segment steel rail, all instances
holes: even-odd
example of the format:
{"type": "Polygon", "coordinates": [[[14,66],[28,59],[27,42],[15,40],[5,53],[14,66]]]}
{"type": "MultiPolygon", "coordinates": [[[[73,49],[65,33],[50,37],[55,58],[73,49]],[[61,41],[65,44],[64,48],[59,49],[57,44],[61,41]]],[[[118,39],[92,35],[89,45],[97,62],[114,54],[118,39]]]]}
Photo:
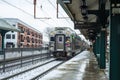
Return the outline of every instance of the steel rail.
{"type": "Polygon", "coordinates": [[[54,61],[56,60],[52,60],[52,61],[47,62],[34,67],[20,72],[9,76],[1,79],[2,80],[7,80],[14,77],[24,73],[34,69],[40,67],[49,63],[54,61]]]}

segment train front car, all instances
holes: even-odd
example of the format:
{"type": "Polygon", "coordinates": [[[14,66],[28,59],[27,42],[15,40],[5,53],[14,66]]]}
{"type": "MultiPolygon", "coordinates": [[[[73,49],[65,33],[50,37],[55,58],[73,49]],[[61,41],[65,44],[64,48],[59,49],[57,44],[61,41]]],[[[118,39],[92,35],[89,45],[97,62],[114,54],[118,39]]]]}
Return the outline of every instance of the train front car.
{"type": "Polygon", "coordinates": [[[74,31],[67,27],[56,27],[55,30],[50,33],[50,50],[55,58],[66,58],[73,57],[75,53],[76,49],[76,45],[75,45],[77,40],[75,40],[76,35],[74,31]]]}

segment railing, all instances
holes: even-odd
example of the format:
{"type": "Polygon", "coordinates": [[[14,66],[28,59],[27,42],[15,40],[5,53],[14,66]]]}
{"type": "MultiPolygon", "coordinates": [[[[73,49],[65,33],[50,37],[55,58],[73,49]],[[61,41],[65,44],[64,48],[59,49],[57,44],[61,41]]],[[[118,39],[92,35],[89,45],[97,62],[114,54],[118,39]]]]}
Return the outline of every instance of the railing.
{"type": "Polygon", "coordinates": [[[5,49],[1,51],[0,52],[0,71],[4,72],[8,70],[7,69],[10,67],[14,67],[17,66],[22,67],[25,63],[29,63],[33,64],[40,61],[44,59],[50,58],[51,56],[51,55],[48,50],[48,47],[42,47],[40,48],[15,48],[5,49]]]}

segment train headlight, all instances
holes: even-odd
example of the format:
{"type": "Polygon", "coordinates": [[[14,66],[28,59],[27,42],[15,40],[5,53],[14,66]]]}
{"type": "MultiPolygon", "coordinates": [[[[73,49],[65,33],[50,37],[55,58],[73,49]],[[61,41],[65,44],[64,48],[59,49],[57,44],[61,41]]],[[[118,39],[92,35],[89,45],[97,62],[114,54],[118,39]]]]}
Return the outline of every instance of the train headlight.
{"type": "Polygon", "coordinates": [[[69,47],[67,47],[67,51],[70,51],[72,49],[69,47]]]}
{"type": "Polygon", "coordinates": [[[66,35],[69,35],[71,33],[68,31],[67,30],[66,35]]]}
{"type": "Polygon", "coordinates": [[[56,33],[52,31],[50,34],[50,35],[54,35],[56,33]]]}
{"type": "Polygon", "coordinates": [[[54,47],[50,47],[50,50],[53,51],[54,51],[54,47]]]}

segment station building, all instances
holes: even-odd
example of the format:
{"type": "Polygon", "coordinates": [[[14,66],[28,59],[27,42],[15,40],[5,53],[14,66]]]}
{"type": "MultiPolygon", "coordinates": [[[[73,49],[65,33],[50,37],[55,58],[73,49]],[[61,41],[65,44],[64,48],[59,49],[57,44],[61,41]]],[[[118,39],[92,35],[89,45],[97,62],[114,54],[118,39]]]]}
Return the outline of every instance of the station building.
{"type": "MultiPolygon", "coordinates": [[[[21,31],[22,32],[18,32],[10,31],[5,34],[4,43],[4,47],[7,48],[37,48],[42,46],[43,40],[43,36],[41,32],[32,27],[20,20],[16,18],[5,18],[3,19],[11,25],[15,27],[20,29],[21,31]]],[[[0,44],[1,44],[1,40],[2,40],[0,36],[0,44]]],[[[1,48],[1,45],[0,46],[1,48]]]]}

